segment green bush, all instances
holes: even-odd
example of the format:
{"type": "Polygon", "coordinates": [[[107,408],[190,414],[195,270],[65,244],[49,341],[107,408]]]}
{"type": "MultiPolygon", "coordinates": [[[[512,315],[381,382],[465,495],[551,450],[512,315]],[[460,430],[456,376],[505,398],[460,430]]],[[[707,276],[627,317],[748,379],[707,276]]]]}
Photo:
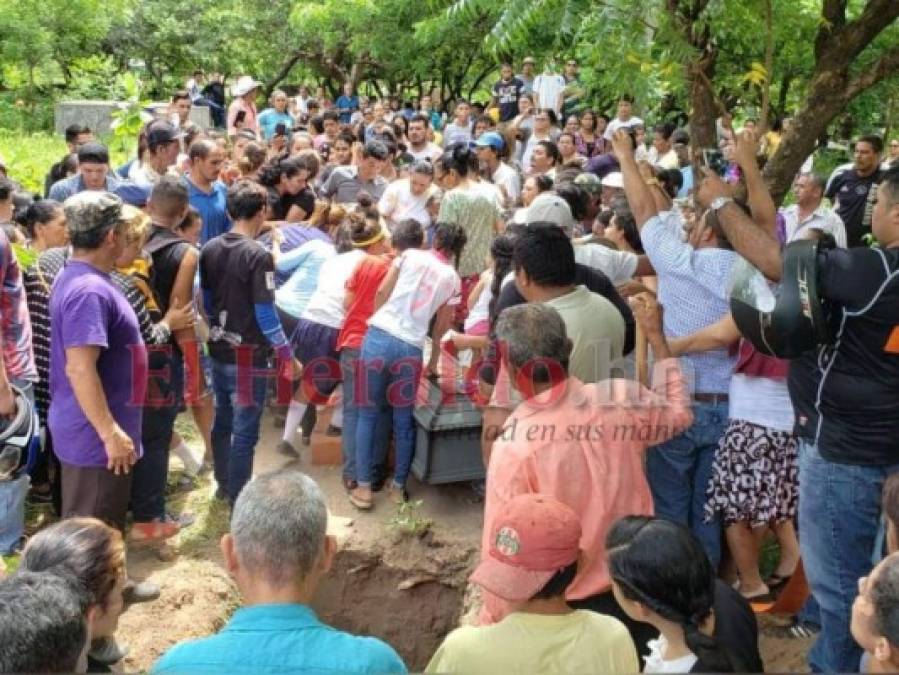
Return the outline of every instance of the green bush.
{"type": "MultiPolygon", "coordinates": [[[[45,177],[52,165],[62,159],[67,149],[63,138],[45,132],[26,134],[0,129],[0,153],[5,159],[10,178],[19,182],[26,190],[43,195],[45,177]]],[[[111,162],[113,169],[128,160],[129,152],[121,150],[120,143],[109,144],[111,162]]]]}

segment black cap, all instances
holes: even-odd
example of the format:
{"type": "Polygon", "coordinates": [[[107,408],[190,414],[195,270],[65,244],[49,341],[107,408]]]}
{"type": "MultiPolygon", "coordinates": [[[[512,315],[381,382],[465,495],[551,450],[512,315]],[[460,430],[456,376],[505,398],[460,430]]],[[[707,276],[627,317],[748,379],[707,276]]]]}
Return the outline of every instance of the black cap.
{"type": "Polygon", "coordinates": [[[158,147],[181,139],[184,135],[174,125],[167,121],[163,120],[157,120],[147,125],[146,130],[146,136],[148,147],[153,150],[158,147]]]}
{"type": "Polygon", "coordinates": [[[77,151],[79,164],[88,163],[105,164],[109,164],[109,156],[108,149],[103,144],[95,142],[90,142],[81,146],[77,151]]]}

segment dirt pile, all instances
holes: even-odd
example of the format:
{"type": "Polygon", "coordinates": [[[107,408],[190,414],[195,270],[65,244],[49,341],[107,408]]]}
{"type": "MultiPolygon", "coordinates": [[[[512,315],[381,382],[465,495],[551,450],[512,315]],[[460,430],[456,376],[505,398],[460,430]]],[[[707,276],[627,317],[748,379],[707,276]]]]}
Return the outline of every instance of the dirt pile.
{"type": "Polygon", "coordinates": [[[424,537],[386,538],[383,543],[372,544],[351,538],[342,546],[336,557],[333,569],[321,586],[313,604],[323,621],[349,632],[380,637],[395,648],[411,671],[422,670],[446,634],[457,626],[465,607],[467,578],[477,558],[475,549],[458,543],[439,541],[429,534],[424,537]]]}
{"type": "Polygon", "coordinates": [[[182,558],[167,568],[157,569],[148,577],[162,588],[160,598],[152,602],[135,605],[123,614],[119,622],[118,639],[130,647],[130,651],[122,665],[123,672],[146,671],[167,649],[177,642],[203,637],[216,632],[224,625],[239,602],[237,591],[225,571],[216,562],[182,558]]]}

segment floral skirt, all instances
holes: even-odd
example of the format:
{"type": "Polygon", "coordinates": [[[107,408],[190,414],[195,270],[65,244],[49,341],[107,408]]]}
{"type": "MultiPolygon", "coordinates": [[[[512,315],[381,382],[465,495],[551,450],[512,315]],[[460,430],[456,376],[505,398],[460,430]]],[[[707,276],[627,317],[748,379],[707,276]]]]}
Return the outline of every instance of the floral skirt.
{"type": "Polygon", "coordinates": [[[717,511],[721,514],[725,525],[747,521],[754,527],[790,520],[795,516],[798,499],[798,446],[796,437],[790,432],[778,431],[740,420],[730,420],[716,453],[708,489],[705,510],[706,519],[711,520],[717,511]]]}

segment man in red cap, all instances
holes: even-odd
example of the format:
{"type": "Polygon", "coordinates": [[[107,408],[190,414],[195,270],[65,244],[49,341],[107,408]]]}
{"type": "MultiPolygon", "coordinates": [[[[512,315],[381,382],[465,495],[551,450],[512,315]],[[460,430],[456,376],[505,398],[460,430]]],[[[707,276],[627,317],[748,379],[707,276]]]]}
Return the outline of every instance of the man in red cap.
{"type": "Polygon", "coordinates": [[[569,507],[550,496],[538,494],[522,494],[506,502],[489,525],[489,549],[470,579],[486,591],[509,601],[512,611],[500,623],[484,627],[463,626],[449,634],[426,667],[426,672],[452,673],[549,672],[635,672],[639,670],[636,649],[625,626],[615,618],[587,610],[573,610],[566,603],[565,590],[576,576],[580,551],[581,525],[577,514],[569,507]]]}

